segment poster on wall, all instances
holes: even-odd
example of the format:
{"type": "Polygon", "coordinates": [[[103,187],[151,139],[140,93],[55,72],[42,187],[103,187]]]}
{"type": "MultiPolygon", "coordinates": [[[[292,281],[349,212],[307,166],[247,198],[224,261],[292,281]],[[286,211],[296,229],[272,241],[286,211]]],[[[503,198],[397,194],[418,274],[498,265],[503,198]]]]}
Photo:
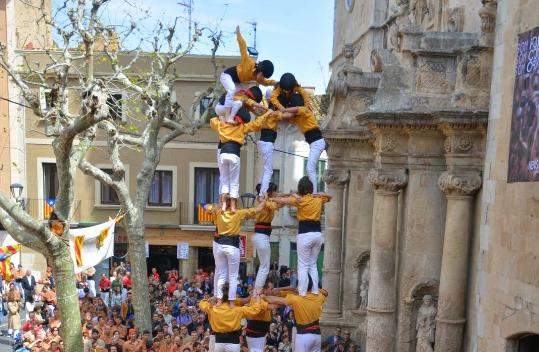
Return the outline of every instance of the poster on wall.
{"type": "Polygon", "coordinates": [[[508,182],[530,182],[539,181],[539,26],[518,36],[518,44],[516,50],[516,64],[512,113],[508,171],[508,182]]]}

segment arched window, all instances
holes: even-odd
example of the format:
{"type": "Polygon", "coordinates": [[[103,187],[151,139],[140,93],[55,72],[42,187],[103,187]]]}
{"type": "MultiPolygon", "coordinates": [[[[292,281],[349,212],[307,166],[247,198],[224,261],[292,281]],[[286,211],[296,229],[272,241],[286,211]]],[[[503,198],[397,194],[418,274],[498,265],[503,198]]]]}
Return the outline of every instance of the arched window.
{"type": "Polygon", "coordinates": [[[522,333],[515,335],[507,340],[506,352],[534,352],[539,351],[539,335],[532,333],[522,333]]]}

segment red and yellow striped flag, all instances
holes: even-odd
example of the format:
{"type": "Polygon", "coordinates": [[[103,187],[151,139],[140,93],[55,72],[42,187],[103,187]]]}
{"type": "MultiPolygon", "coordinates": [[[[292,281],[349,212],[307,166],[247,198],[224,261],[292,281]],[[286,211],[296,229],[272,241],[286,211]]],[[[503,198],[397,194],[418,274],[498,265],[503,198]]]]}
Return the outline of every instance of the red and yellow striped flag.
{"type": "Polygon", "coordinates": [[[3,275],[5,281],[11,281],[11,275],[10,267],[11,259],[12,255],[20,251],[21,249],[21,244],[13,244],[15,245],[1,246],[0,249],[0,269],[3,275]]]}
{"type": "Polygon", "coordinates": [[[84,242],[85,236],[76,236],[74,239],[74,249],[77,267],[78,265],[79,267],[83,265],[82,258],[82,247],[84,242]]]}

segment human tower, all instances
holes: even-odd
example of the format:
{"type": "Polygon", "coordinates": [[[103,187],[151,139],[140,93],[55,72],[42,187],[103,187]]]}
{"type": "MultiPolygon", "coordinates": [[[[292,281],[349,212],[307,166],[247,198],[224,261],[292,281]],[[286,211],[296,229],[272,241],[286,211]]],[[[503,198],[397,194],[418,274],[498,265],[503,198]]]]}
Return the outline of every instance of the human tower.
{"type": "Polygon", "coordinates": [[[298,333],[294,339],[294,352],[319,352],[321,342],[319,320],[323,303],[327,295],[326,290],[320,290],[316,262],[323,242],[320,220],[323,205],[331,199],[329,195],[317,192],[316,166],[321,154],[327,147],[316,119],[310,108],[310,96],[300,85],[291,73],[284,73],[278,82],[270,79],[274,70],[273,62],[266,60],[257,62],[248,55],[246,43],[237,26],[236,33],[242,60],[238,65],[226,69],[220,76],[220,81],[226,91],[215,108],[217,116],[210,120],[210,125],[217,133],[220,139],[217,157],[220,175],[219,204],[207,204],[204,209],[214,215],[216,230],[213,247],[215,264],[214,298],[200,302],[200,308],[208,313],[209,319],[215,338],[214,351],[240,351],[241,319],[247,318],[247,343],[250,351],[263,352],[271,318],[271,308],[276,305],[290,305],[294,310],[298,333]],[[297,237],[298,259],[298,290],[293,288],[267,289],[266,282],[270,265],[270,245],[271,225],[275,212],[284,205],[296,207],[299,224],[297,237]],[[272,174],[272,155],[280,121],[296,124],[310,148],[307,164],[307,175],[299,180],[297,193],[286,195],[277,194],[277,185],[270,182],[272,174]],[[257,189],[258,193],[256,207],[239,209],[240,152],[247,134],[253,132],[261,132],[257,147],[262,160],[263,169],[257,189]],[[255,282],[255,292],[247,299],[236,299],[240,258],[240,231],[242,219],[256,217],[255,230],[252,241],[260,259],[260,263],[255,282]],[[263,94],[258,84],[275,88],[266,92],[268,107],[263,102],[263,94]],[[251,113],[257,117],[252,121],[251,113]]]}

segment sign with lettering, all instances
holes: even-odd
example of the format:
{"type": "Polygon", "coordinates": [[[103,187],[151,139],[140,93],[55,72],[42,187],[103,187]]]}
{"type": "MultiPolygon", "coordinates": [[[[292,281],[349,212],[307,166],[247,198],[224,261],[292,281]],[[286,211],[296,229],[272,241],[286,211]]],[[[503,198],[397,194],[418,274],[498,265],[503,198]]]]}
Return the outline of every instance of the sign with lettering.
{"type": "Polygon", "coordinates": [[[177,259],[189,259],[189,244],[187,243],[177,243],[177,259]]]}
{"type": "Polygon", "coordinates": [[[246,257],[247,240],[247,236],[245,235],[240,235],[240,259],[245,259],[246,257]]]}
{"type": "Polygon", "coordinates": [[[516,62],[515,79],[513,99],[509,157],[508,164],[508,182],[532,182],[539,181],[539,26],[529,31],[519,35],[516,56],[516,62]]]}

